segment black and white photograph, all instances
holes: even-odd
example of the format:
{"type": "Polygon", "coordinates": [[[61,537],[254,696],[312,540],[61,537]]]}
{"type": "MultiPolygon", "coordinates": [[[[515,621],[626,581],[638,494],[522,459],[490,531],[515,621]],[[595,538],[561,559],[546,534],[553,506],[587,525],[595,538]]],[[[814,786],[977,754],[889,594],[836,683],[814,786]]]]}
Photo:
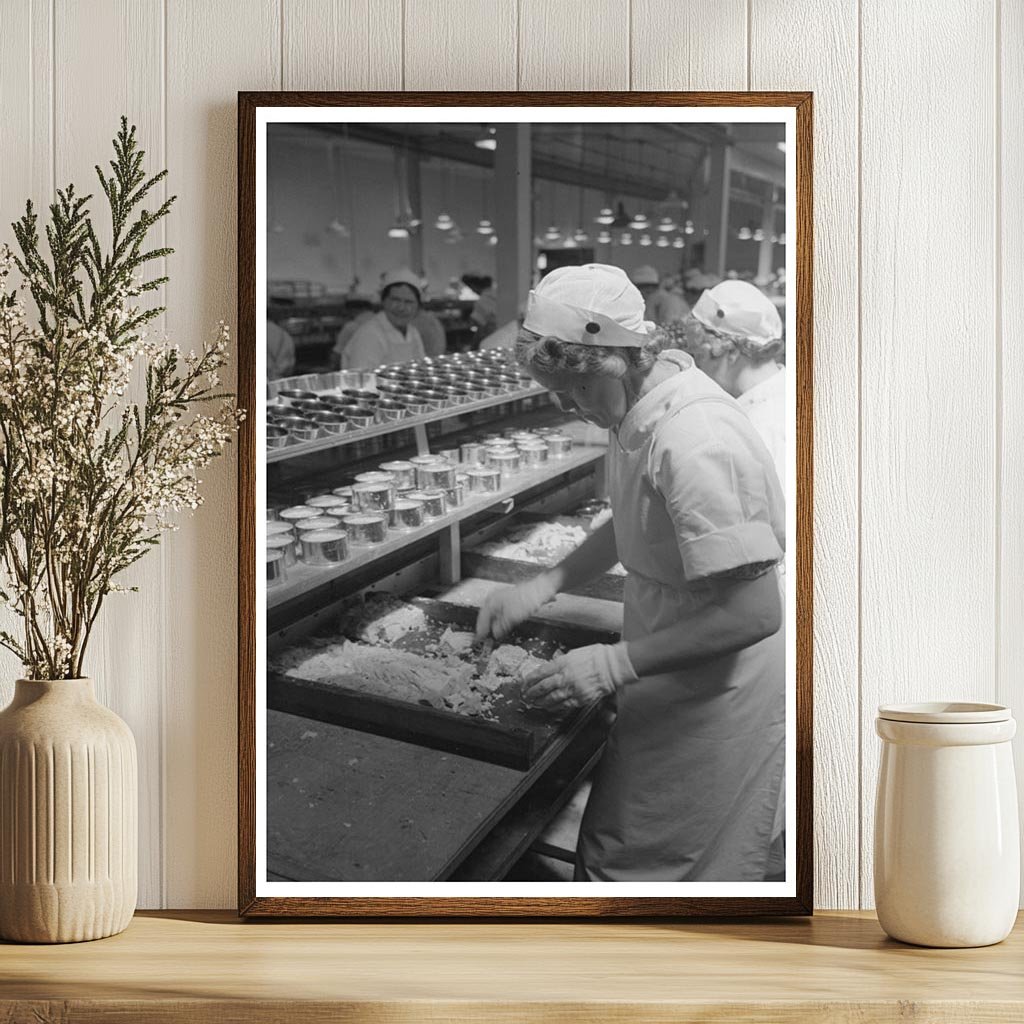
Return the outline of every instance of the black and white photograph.
{"type": "Polygon", "coordinates": [[[255,159],[255,712],[256,896],[345,898],[413,897],[766,899],[796,896],[796,570],[797,410],[794,110],[784,107],[329,107],[257,109],[255,159]]]}

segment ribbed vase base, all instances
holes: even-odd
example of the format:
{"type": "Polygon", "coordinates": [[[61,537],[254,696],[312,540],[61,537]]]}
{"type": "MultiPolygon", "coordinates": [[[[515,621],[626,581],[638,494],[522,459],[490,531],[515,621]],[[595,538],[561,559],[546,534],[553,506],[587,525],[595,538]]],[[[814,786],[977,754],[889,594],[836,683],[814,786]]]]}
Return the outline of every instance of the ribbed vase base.
{"type": "Polygon", "coordinates": [[[137,893],[120,891],[109,881],[61,886],[49,884],[12,885],[0,883],[0,938],[8,941],[45,944],[89,941],[114,935],[124,930],[131,921],[137,893]]]}

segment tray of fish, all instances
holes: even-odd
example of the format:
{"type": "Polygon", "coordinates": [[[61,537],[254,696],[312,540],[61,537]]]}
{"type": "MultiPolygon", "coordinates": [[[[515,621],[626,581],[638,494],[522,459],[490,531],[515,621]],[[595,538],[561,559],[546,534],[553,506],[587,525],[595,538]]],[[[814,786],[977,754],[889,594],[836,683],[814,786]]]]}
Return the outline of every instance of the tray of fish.
{"type": "Polygon", "coordinates": [[[532,669],[570,649],[588,644],[616,642],[618,635],[587,628],[544,622],[526,622],[504,642],[496,644],[482,665],[474,642],[475,608],[423,598],[405,600],[375,595],[347,604],[313,634],[272,644],[268,664],[268,705],[276,709],[526,771],[556,743],[564,742],[582,726],[594,709],[578,709],[559,717],[523,703],[521,680],[532,669]]]}
{"type": "MultiPolygon", "coordinates": [[[[461,557],[461,576],[511,583],[522,582],[536,575],[540,569],[555,565],[580,546],[593,530],[595,521],[599,524],[604,520],[588,514],[541,516],[525,513],[516,518],[501,534],[463,549],[461,557]]],[[[622,602],[626,572],[618,565],[613,569],[568,591],[577,595],[622,602]]]]}

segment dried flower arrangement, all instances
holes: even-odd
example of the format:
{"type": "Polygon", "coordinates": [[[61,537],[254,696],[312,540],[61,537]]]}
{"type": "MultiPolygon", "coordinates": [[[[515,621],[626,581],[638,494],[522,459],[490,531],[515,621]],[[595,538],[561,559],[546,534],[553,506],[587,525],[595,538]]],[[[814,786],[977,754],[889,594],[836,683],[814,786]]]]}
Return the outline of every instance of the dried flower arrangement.
{"type": "Polygon", "coordinates": [[[228,328],[222,323],[214,340],[185,355],[164,339],[149,338],[146,328],[165,308],[142,308],[140,296],[158,289],[168,278],[143,279],[146,265],[172,253],[170,248],[145,249],[147,234],[170,210],[174,196],[150,211],[140,206],[167,172],[146,176],[134,126],[122,118],[108,175],[95,167],[109,209],[112,231],[109,244],[101,244],[87,205],[92,196],[77,196],[73,186],[58,191],[45,228],[45,253],[32,203],[13,227],[20,254],[0,247],[0,567],[0,598],[20,620],[19,636],[0,630],[0,643],[20,658],[30,679],[80,678],[90,635],[105,597],[123,589],[115,578],[157,543],[163,530],[174,529],[173,514],[200,505],[198,472],[223,451],[242,417],[231,394],[220,391],[218,372],[227,362],[228,328]],[[26,291],[35,305],[34,316],[27,311],[26,291]]]}

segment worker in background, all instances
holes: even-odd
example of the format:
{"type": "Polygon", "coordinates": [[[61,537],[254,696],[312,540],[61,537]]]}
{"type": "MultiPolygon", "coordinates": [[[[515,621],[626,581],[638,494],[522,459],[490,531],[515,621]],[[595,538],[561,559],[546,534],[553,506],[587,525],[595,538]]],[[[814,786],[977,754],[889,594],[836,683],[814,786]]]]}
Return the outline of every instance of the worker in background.
{"type": "Polygon", "coordinates": [[[445,328],[439,317],[425,307],[429,297],[429,289],[427,279],[422,279],[421,284],[421,307],[419,312],[412,322],[421,337],[426,357],[437,357],[447,352],[447,340],[445,328]]]}
{"type": "Polygon", "coordinates": [[[477,293],[477,298],[471,311],[470,318],[477,330],[479,338],[483,339],[497,329],[497,299],[493,279],[487,275],[467,275],[463,277],[463,282],[477,293]]]}
{"type": "Polygon", "coordinates": [[[481,351],[485,351],[498,348],[505,348],[512,349],[518,340],[519,332],[524,320],[526,309],[525,303],[520,303],[516,318],[503,324],[481,341],[477,348],[481,351]]]}
{"type": "Polygon", "coordinates": [[[680,295],[662,288],[658,271],[653,266],[645,265],[635,269],[630,276],[632,281],[639,290],[645,301],[645,319],[660,326],[682,320],[689,314],[689,307],[680,295]]]}
{"type": "Polygon", "coordinates": [[[278,379],[290,376],[294,372],[296,360],[296,355],[294,341],[290,334],[273,321],[268,318],[267,323],[267,376],[268,380],[278,379]]]}
{"type": "Polygon", "coordinates": [[[704,291],[686,322],[668,329],[667,334],[676,340],[676,346],[690,353],[698,366],[738,401],[754,425],[772,456],[777,473],[785,491],[786,471],[786,374],[782,364],[785,346],[782,321],[774,302],[753,284],[731,279],[704,291]]]}
{"type": "MultiPolygon", "coordinates": [[[[730,279],[704,291],[694,306],[690,317],[682,324],[667,328],[668,336],[677,339],[678,347],[690,353],[698,366],[735,399],[751,421],[772,457],[784,494],[786,490],[787,375],[782,362],[785,347],[783,325],[774,302],[754,285],[730,279]]],[[[767,871],[768,877],[779,876],[785,869],[785,785],[783,779],[773,831],[773,847],[767,871]]],[[[779,563],[780,597],[785,604],[784,563],[779,563]]]]}
{"type": "Polygon", "coordinates": [[[376,310],[373,302],[368,298],[350,298],[346,304],[346,312],[352,314],[352,318],[341,327],[330,355],[331,368],[336,370],[341,367],[342,355],[349,342],[359,328],[375,315],[376,310]]]}
{"type": "Polygon", "coordinates": [[[582,881],[762,881],[766,874],[773,821],[785,763],[785,647],[775,566],[784,555],[785,515],[783,496],[770,456],[740,407],[682,351],[654,352],[642,297],[620,268],[592,264],[553,270],[531,293],[516,358],[566,409],[609,431],[607,475],[614,516],[561,563],[524,583],[497,588],[485,599],[478,616],[477,635],[502,639],[556,595],[621,563],[627,568],[622,642],[581,647],[540,667],[523,679],[523,699],[557,714],[614,696],[618,710],[594,778],[580,831],[575,878],[582,881]]]}
{"type": "Polygon", "coordinates": [[[382,310],[371,317],[356,330],[341,354],[341,369],[373,369],[386,365],[424,358],[425,353],[421,336],[412,322],[419,312],[421,305],[421,279],[410,270],[404,268],[387,273],[382,281],[381,300],[382,310]]]}

